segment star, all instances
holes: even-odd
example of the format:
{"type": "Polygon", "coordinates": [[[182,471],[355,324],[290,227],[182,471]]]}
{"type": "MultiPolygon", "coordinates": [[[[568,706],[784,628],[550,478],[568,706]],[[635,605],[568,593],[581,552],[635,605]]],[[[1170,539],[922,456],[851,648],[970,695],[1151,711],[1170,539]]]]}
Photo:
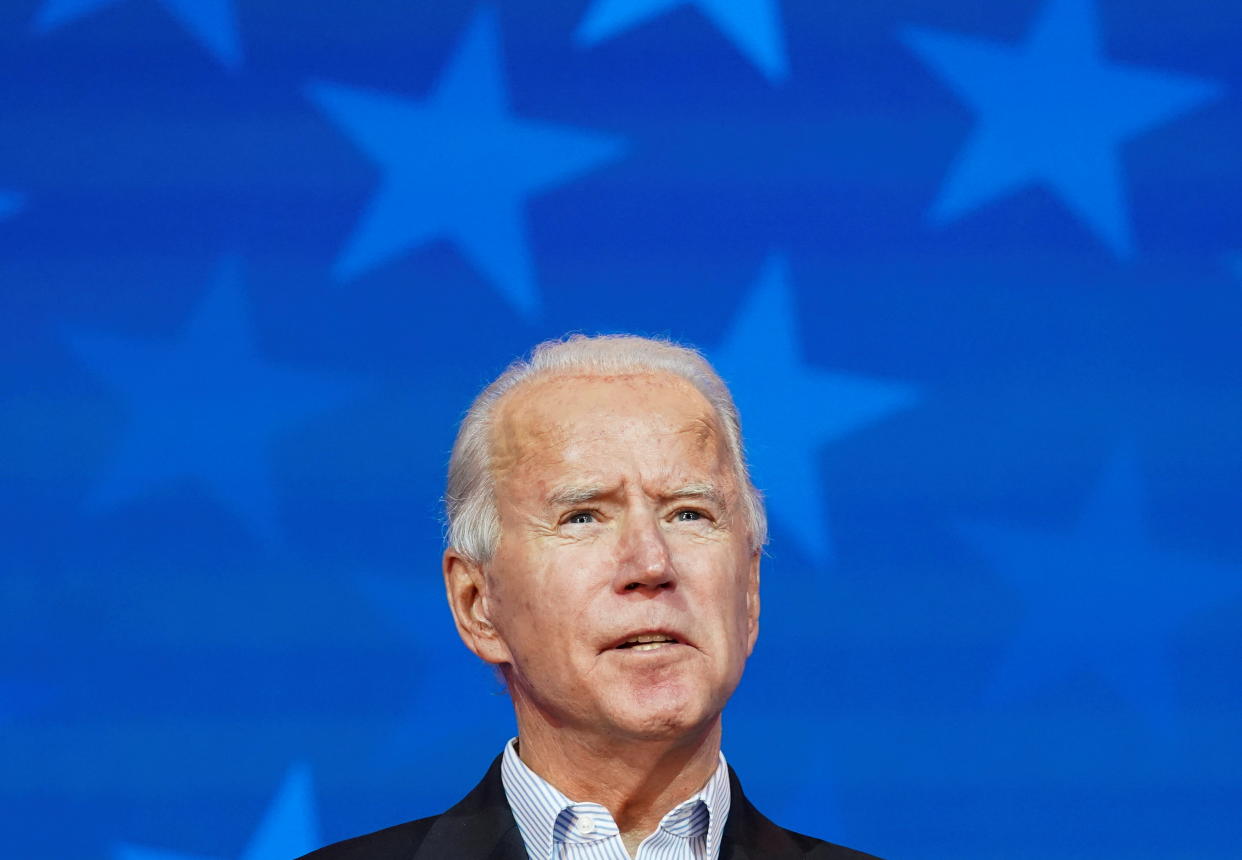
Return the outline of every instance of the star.
{"type": "Polygon", "coordinates": [[[932,220],[943,225],[997,198],[1042,182],[1118,256],[1130,256],[1133,246],[1119,154],[1123,142],[1221,96],[1222,88],[1206,80],[1106,62],[1101,54],[1091,0],[1048,0],[1026,41],[1020,46],[923,29],[910,29],[904,37],[908,46],[937,71],[978,114],[977,122],[931,209],[932,220]]]}
{"type": "Polygon", "coordinates": [[[779,82],[787,77],[788,67],[777,0],[596,0],[589,8],[575,36],[578,43],[592,45],[675,8],[688,5],[694,6],[732,41],[738,49],[772,82],[779,82]]]}
{"type": "Polygon", "coordinates": [[[502,75],[497,24],[492,11],[479,11],[429,99],[414,101],[388,94],[327,83],[311,84],[308,94],[385,173],[383,182],[334,267],[338,279],[349,280],[398,256],[407,249],[440,237],[449,238],[490,278],[519,312],[531,317],[538,305],[532,260],[525,232],[525,198],[568,181],[618,157],[623,147],[612,137],[516,118],[509,111],[502,75]]]}
{"type": "Polygon", "coordinates": [[[1169,651],[1171,635],[1194,614],[1238,592],[1238,570],[1161,551],[1150,543],[1143,525],[1142,485],[1131,446],[1123,446],[1113,457],[1074,528],[1066,534],[994,523],[972,523],[960,525],[965,538],[1022,593],[1027,617],[988,696],[994,701],[1009,701],[1032,694],[1082,672],[1093,672],[1105,679],[1161,734],[1170,734],[1175,726],[1176,697],[1169,651]]]}
{"type": "Polygon", "coordinates": [[[0,190],[0,219],[11,217],[16,214],[24,207],[25,201],[25,196],[17,192],[0,190]]]}
{"type": "MultiPolygon", "coordinates": [[[[238,860],[286,860],[306,854],[322,845],[313,805],[310,768],[304,764],[297,764],[288,771],[278,792],[265,814],[259,827],[238,860]]],[[[200,856],[122,844],[114,848],[113,860],[204,860],[200,856]]]]}
{"type": "MultiPolygon", "coordinates": [[[[223,66],[233,70],[240,65],[241,55],[236,18],[232,0],[159,0],[172,16],[223,66]]],[[[45,0],[32,26],[36,33],[45,34],[99,9],[113,5],[121,0],[45,0]]]]}
{"type": "Polygon", "coordinates": [[[858,376],[819,370],[805,365],[796,346],[796,314],[783,258],[776,256],[767,261],[756,287],[740,309],[722,345],[713,352],[714,363],[730,386],[745,423],[745,431],[755,484],[765,492],[769,509],[806,553],[821,565],[832,560],[826,499],[818,465],[818,453],[821,447],[913,404],[918,399],[910,386],[858,376]]]}
{"type": "Polygon", "coordinates": [[[163,483],[186,477],[194,477],[239,512],[261,533],[276,534],[276,504],[267,462],[272,434],[343,398],[343,384],[309,374],[270,366],[255,355],[236,259],[223,262],[215,285],[202,302],[178,344],[156,344],[99,335],[78,335],[71,339],[77,353],[98,373],[127,396],[130,409],[129,426],[114,463],[90,499],[95,506],[107,506],[140,496],[163,483]]]}

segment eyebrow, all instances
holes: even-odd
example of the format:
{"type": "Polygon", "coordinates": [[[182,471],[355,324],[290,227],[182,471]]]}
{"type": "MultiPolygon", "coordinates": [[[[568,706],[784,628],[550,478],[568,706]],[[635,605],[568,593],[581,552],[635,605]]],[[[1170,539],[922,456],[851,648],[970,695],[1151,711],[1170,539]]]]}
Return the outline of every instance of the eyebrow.
{"type": "Polygon", "coordinates": [[[610,491],[600,485],[582,485],[558,488],[548,496],[547,503],[551,507],[572,506],[596,500],[610,491]]]}
{"type": "Polygon", "coordinates": [[[687,484],[664,495],[664,499],[703,499],[715,504],[721,509],[727,511],[728,507],[727,500],[724,494],[716,485],[705,482],[696,482],[687,484]]]}
{"type": "MultiPolygon", "coordinates": [[[[588,503],[610,494],[614,490],[600,485],[573,485],[556,489],[547,497],[547,504],[552,507],[573,506],[588,503]]],[[[693,482],[661,495],[661,501],[688,499],[702,499],[715,504],[723,510],[728,508],[727,500],[723,492],[714,484],[706,482],[693,482]]]]}

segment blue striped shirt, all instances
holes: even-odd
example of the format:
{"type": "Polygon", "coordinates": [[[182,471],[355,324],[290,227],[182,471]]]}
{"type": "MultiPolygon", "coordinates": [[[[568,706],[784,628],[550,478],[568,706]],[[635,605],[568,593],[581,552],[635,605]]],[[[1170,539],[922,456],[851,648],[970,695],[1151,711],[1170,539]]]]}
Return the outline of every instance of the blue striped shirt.
{"type": "MultiPolygon", "coordinates": [[[[531,770],[517,755],[515,737],[505,747],[501,769],[503,788],[531,860],[631,860],[614,819],[605,807],[597,803],[572,801],[531,770]]],[[[718,767],[701,790],[666,814],[655,831],[642,841],[633,860],[718,860],[721,837],[730,806],[730,789],[727,766],[721,753],[718,767]]]]}

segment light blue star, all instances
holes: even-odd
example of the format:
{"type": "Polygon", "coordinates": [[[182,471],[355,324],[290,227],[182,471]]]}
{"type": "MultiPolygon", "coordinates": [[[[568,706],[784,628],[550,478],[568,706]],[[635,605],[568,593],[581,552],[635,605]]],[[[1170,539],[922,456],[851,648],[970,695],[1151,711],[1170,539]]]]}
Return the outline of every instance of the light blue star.
{"type": "MultiPolygon", "coordinates": [[[[297,764],[289,770],[276,797],[266,812],[259,827],[238,860],[290,860],[314,850],[322,845],[313,804],[310,768],[304,764],[297,764]]],[[[206,860],[203,856],[119,844],[113,851],[113,860],[206,860]]]]}
{"type": "Polygon", "coordinates": [[[936,223],[946,223],[994,199],[1039,183],[1045,184],[1119,256],[1130,255],[1133,243],[1118,150],[1124,141],[1219,97],[1222,89],[1210,81],[1105,62],[1101,54],[1091,0],[1048,0],[1024,45],[1018,46],[931,30],[910,29],[904,41],[977,111],[977,124],[959,155],[930,213],[936,223]]]}
{"type": "Polygon", "coordinates": [[[19,212],[25,206],[25,196],[17,192],[7,191],[0,191],[0,219],[11,217],[19,212]]]}
{"type": "Polygon", "coordinates": [[[777,0],[595,0],[578,28],[575,38],[581,44],[590,45],[608,38],[677,7],[690,5],[695,7],[721,30],[735,45],[770,81],[781,82],[789,73],[782,33],[781,18],[777,0]]]}
{"type": "Polygon", "coordinates": [[[538,304],[532,261],[525,231],[525,198],[570,180],[619,156],[622,146],[611,137],[516,118],[509,112],[502,74],[497,25],[493,12],[480,11],[430,97],[420,103],[383,93],[325,83],[310,86],[309,95],[385,173],[384,182],[334,266],[338,279],[351,279],[390,260],[412,247],[442,236],[454,240],[521,313],[532,315],[538,304]]]}
{"type": "MultiPolygon", "coordinates": [[[[207,50],[226,68],[235,69],[241,64],[241,53],[237,24],[232,0],[160,0],[172,16],[207,50]]],[[[37,33],[44,34],[101,8],[115,4],[121,0],[45,0],[32,26],[37,33]]]]}
{"type": "Polygon", "coordinates": [[[1161,733],[1170,733],[1175,725],[1175,688],[1168,650],[1170,637],[1190,616],[1240,591],[1238,570],[1162,552],[1150,545],[1142,522],[1143,494],[1133,451],[1125,446],[1113,458],[1072,532],[1058,533],[992,523],[970,523],[961,527],[968,541],[1010,581],[1026,601],[1026,619],[991,690],[992,701],[1012,701],[1084,672],[1098,673],[1161,733]]]}
{"type": "Polygon", "coordinates": [[[818,462],[819,450],[826,444],[854,432],[912,404],[918,399],[910,386],[810,368],[799,355],[795,309],[783,257],[769,259],[754,290],[739,311],[721,347],[713,353],[714,363],[730,386],[745,423],[745,432],[755,483],[765,492],[770,512],[814,561],[824,564],[832,559],[826,499],[818,462]]]}
{"type": "Polygon", "coordinates": [[[268,536],[276,534],[276,506],[268,464],[268,450],[274,433],[344,398],[345,385],[315,375],[272,367],[256,356],[236,260],[225,260],[214,286],[200,305],[178,344],[157,344],[99,335],[78,335],[71,338],[76,351],[99,374],[128,397],[129,424],[115,461],[89,500],[98,507],[144,495],[157,485],[186,477],[196,478],[268,536]]]}

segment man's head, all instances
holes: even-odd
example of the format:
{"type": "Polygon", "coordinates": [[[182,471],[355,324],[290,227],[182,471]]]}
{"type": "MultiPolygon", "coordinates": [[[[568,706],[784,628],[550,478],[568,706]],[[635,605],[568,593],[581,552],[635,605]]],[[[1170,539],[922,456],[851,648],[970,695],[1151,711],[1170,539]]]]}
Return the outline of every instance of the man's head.
{"type": "Polygon", "coordinates": [[[475,654],[502,668],[521,720],[627,737],[672,738],[712,724],[738,681],[757,634],[759,553],[766,535],[762,504],[746,473],[736,410],[724,384],[699,354],[674,344],[629,337],[572,338],[539,346],[529,362],[517,362],[479,396],[463,423],[452,456],[447,499],[450,543],[443,564],[458,631],[475,654]]]}

